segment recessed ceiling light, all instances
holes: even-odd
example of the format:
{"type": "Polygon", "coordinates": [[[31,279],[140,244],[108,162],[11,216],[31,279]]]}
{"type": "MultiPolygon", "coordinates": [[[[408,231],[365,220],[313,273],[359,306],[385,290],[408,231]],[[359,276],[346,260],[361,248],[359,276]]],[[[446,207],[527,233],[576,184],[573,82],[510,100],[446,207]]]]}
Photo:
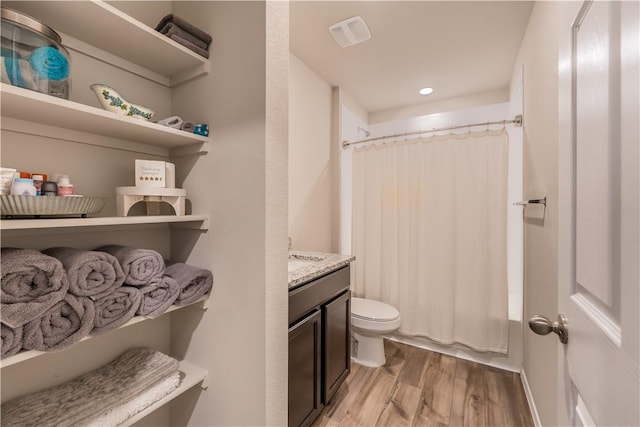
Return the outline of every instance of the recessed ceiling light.
{"type": "Polygon", "coordinates": [[[425,87],[421,89],[420,88],[419,93],[422,95],[427,95],[431,94],[434,91],[433,88],[427,87],[425,87]]]}

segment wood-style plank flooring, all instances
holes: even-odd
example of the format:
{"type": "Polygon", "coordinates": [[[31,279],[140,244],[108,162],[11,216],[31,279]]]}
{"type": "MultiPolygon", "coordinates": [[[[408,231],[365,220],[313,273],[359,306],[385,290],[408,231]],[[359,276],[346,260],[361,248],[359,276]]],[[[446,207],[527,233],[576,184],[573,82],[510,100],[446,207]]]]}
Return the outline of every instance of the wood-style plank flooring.
{"type": "Polygon", "coordinates": [[[352,363],[352,371],[329,404],[323,410],[311,427],[330,426],[485,426],[491,427],[504,426],[534,426],[522,386],[519,374],[498,369],[391,341],[385,340],[386,365],[379,368],[368,368],[352,363]]]}

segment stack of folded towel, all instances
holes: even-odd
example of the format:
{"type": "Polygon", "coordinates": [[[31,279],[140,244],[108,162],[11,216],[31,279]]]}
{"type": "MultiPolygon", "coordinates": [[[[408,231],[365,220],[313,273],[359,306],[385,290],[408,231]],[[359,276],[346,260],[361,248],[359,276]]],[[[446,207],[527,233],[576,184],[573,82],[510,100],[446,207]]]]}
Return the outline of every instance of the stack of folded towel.
{"type": "Polygon", "coordinates": [[[64,426],[71,425],[94,426],[119,425],[175,390],[180,384],[179,361],[153,349],[142,347],[128,350],[106,365],[59,385],[3,403],[1,407],[3,426],[64,426]]]}
{"type": "Polygon", "coordinates": [[[155,29],[161,33],[205,58],[209,58],[208,48],[213,38],[207,33],[181,18],[173,14],[169,14],[162,18],[155,29]]]}
{"type": "Polygon", "coordinates": [[[28,249],[2,248],[1,265],[1,354],[2,358],[16,354],[21,350],[55,351],[69,347],[89,334],[94,336],[103,335],[123,325],[137,315],[155,318],[161,315],[172,305],[188,305],[210,292],[213,284],[213,276],[210,271],[181,263],[166,263],[160,253],[150,249],[142,249],[109,244],[90,251],[64,247],[51,248],[41,252],[28,249]]]}

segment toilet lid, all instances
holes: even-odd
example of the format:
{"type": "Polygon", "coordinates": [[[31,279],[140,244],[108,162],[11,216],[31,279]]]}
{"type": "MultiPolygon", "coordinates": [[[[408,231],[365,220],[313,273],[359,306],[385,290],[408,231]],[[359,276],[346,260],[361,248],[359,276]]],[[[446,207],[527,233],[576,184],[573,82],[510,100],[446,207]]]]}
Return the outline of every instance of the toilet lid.
{"type": "Polygon", "coordinates": [[[351,315],[355,317],[372,320],[383,321],[389,321],[396,320],[400,315],[399,311],[393,306],[375,300],[353,297],[351,299],[351,315]]]}

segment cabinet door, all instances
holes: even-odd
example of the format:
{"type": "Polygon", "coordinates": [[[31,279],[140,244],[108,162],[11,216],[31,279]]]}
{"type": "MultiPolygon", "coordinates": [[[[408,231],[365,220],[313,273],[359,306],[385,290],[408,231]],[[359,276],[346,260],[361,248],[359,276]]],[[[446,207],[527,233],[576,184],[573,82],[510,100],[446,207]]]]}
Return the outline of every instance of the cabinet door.
{"type": "Polygon", "coordinates": [[[320,311],[317,310],[289,329],[289,363],[288,370],[289,374],[288,397],[288,423],[290,427],[306,426],[310,425],[321,411],[322,405],[320,400],[321,382],[321,332],[322,320],[320,311]]]}
{"type": "Polygon", "coordinates": [[[327,304],[323,305],[322,310],[324,328],[323,331],[323,346],[324,350],[323,363],[322,402],[326,405],[333,396],[350,371],[351,345],[350,322],[350,313],[351,292],[347,290],[346,292],[327,304]]]}

